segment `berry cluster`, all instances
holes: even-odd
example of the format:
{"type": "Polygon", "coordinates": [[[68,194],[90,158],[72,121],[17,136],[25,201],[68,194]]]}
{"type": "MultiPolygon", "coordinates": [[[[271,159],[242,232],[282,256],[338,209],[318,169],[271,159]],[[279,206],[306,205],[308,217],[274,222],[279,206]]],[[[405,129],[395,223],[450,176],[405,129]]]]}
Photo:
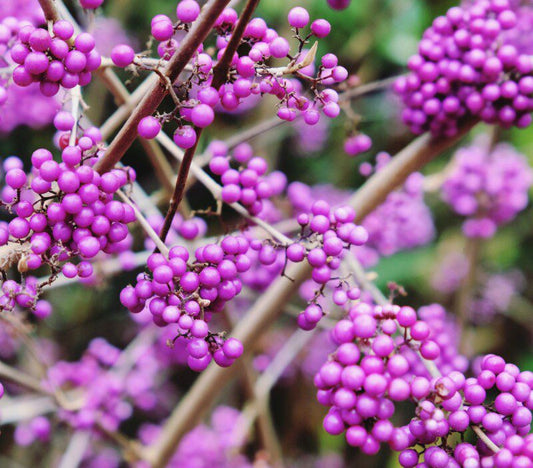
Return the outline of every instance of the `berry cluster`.
{"type": "MultiPolygon", "coordinates": [[[[322,57],[320,66],[315,70],[315,49],[305,49],[305,45],[311,37],[323,38],[329,34],[331,26],[325,19],[318,19],[310,23],[309,13],[304,8],[296,7],[289,12],[288,21],[296,35],[299,45],[297,52],[292,54],[289,41],[267,26],[262,18],[253,18],[247,25],[241,42],[247,46],[239,49],[231,63],[228,75],[232,78],[217,89],[213,88],[213,73],[218,61],[222,58],[238,20],[238,13],[229,7],[223,11],[213,27],[217,35],[216,52],[213,57],[202,46],[192,61],[192,72],[184,81],[175,83],[180,101],[172,114],[157,117],[149,116],[142,119],[138,127],[139,134],[146,138],[154,138],[160,130],[162,121],[176,119],[179,127],[174,134],[174,142],[184,150],[195,146],[197,137],[195,129],[208,127],[214,120],[215,112],[234,112],[245,106],[247,99],[267,94],[275,96],[279,102],[277,115],[283,120],[292,121],[302,112],[306,124],[311,125],[318,123],[321,113],[329,118],[337,117],[340,112],[337,92],[327,87],[344,81],[348,76],[347,70],[338,64],[338,58],[329,52],[322,57]],[[267,64],[271,59],[290,60],[285,67],[272,68],[267,64]],[[310,32],[305,36],[300,35],[301,30],[310,24],[310,32]],[[303,83],[309,83],[311,97],[307,97],[303,83]]],[[[187,31],[189,23],[195,20],[199,12],[199,5],[193,0],[179,2],[177,9],[178,21],[175,25],[168,16],[158,15],[152,19],[152,36],[160,42],[158,52],[162,58],[168,60],[179,45],[178,37],[182,37],[183,30],[187,31]]],[[[127,66],[134,62],[134,54],[131,47],[121,45],[114,48],[113,61],[119,66],[127,66]]]]}
{"type": "Polygon", "coordinates": [[[50,261],[55,255],[60,262],[78,253],[85,259],[94,258],[99,252],[112,253],[120,251],[122,242],[128,235],[127,224],[135,220],[135,213],[130,205],[113,199],[115,192],[130,183],[135,174],[129,169],[116,169],[101,176],[83,161],[84,154],[90,153],[94,143],[89,137],[82,137],[77,145],[64,147],[61,164],[54,161],[52,153],[45,149],[38,149],[32,155],[32,176],[30,180],[22,168],[11,168],[6,174],[6,188],[3,192],[3,205],[16,216],[9,223],[7,229],[0,229],[2,246],[10,242],[21,244],[28,242],[31,252],[27,261],[28,270],[38,268],[45,258],[50,261]],[[33,198],[33,203],[19,197],[22,190],[29,192],[33,198]]]}
{"type": "Polygon", "coordinates": [[[176,246],[170,250],[168,259],[160,253],[154,253],[148,259],[147,264],[149,272],[138,274],[136,286],[128,286],[122,290],[120,297],[121,303],[133,313],[139,313],[146,307],[153,316],[153,320],[159,327],[176,323],[178,330],[177,337],[182,337],[188,340],[187,350],[189,355],[187,362],[192,369],[199,371],[205,369],[212,359],[221,366],[229,366],[242,354],[242,343],[232,338],[225,340],[223,334],[211,333],[208,326],[213,314],[221,311],[226,303],[235,297],[241,290],[242,284],[237,275],[248,270],[250,262],[246,255],[251,243],[243,236],[227,236],[219,244],[208,244],[195,250],[195,261],[189,262],[189,253],[184,247],[176,246]]]}
{"type": "MultiPolygon", "coordinates": [[[[381,256],[389,256],[401,251],[428,244],[434,238],[435,229],[431,212],[424,200],[423,177],[420,173],[413,173],[406,181],[401,189],[390,193],[384,202],[368,215],[364,219],[361,224],[366,230],[368,234],[368,240],[364,245],[354,248],[353,252],[365,267],[374,266],[381,256]]],[[[297,213],[304,213],[310,210],[315,200],[326,199],[333,205],[345,203],[349,199],[350,193],[328,186],[320,186],[310,187],[298,182],[293,182],[288,187],[288,198],[297,213]]],[[[379,153],[374,167],[368,162],[362,164],[364,175],[370,175],[373,171],[378,172],[390,161],[390,156],[386,153],[379,153]]]]}
{"type": "Polygon", "coordinates": [[[261,292],[266,290],[271,283],[283,273],[287,260],[284,248],[272,242],[255,240],[249,236],[250,248],[246,255],[250,262],[250,268],[241,275],[241,280],[245,286],[255,291],[261,292]]]}
{"type": "Polygon", "coordinates": [[[78,400],[70,407],[59,410],[59,417],[73,428],[83,430],[93,429],[95,430],[116,431],[121,422],[130,417],[134,407],[148,411],[157,407],[156,375],[162,370],[149,345],[139,349],[143,351],[136,358],[134,364],[130,364],[121,351],[100,337],[92,340],[80,360],[75,362],[59,361],[49,369],[45,383],[48,388],[78,394],[78,400]]]}
{"type": "Polygon", "coordinates": [[[31,276],[26,276],[24,284],[20,284],[13,280],[4,281],[1,288],[0,297],[0,312],[10,311],[14,311],[16,307],[31,311],[38,319],[44,319],[50,315],[52,311],[50,303],[45,300],[39,298],[42,287],[38,282],[36,277],[31,276]]]}
{"type": "Polygon", "coordinates": [[[30,22],[33,24],[41,24],[45,22],[45,18],[42,10],[36,2],[35,0],[22,0],[14,2],[8,1],[0,3],[0,18],[9,18],[22,19],[30,22]]]}
{"type": "MultiPolygon", "coordinates": [[[[418,313],[419,320],[423,322],[428,326],[430,331],[429,338],[439,346],[440,352],[439,356],[434,361],[441,373],[445,375],[454,371],[467,372],[469,364],[467,357],[459,353],[460,331],[456,318],[446,312],[443,306],[437,303],[433,303],[419,308],[418,313]]],[[[412,367],[413,371],[416,375],[426,375],[427,371],[424,365],[414,351],[407,348],[403,350],[404,355],[409,361],[412,367]]]]}
{"type": "MultiPolygon", "coordinates": [[[[88,278],[94,272],[90,261],[101,252],[109,254],[118,253],[130,247],[127,224],[135,220],[135,213],[130,205],[113,199],[117,190],[128,185],[136,177],[131,169],[115,169],[101,176],[91,168],[98,156],[99,133],[88,128],[75,145],[64,145],[61,163],[54,161],[52,153],[45,149],[38,149],[31,155],[32,169],[29,174],[24,172],[22,161],[14,156],[4,160],[5,182],[1,195],[0,206],[13,217],[9,222],[0,224],[0,245],[3,250],[1,267],[3,271],[15,264],[23,278],[20,284],[12,280],[4,281],[2,287],[1,310],[13,310],[15,305],[31,310],[37,317],[44,318],[50,314],[49,303],[38,299],[43,287],[56,279],[60,271],[68,278],[88,278]],[[50,279],[42,284],[27,276],[27,272],[38,268],[47,264],[51,273],[50,279]],[[83,259],[77,265],[69,261],[79,256],[83,259]]],[[[70,130],[74,125],[73,116],[61,111],[53,120],[59,130],[70,130]]]]}
{"type": "Polygon", "coordinates": [[[13,82],[19,86],[24,87],[35,82],[39,83],[42,94],[46,96],[55,96],[61,87],[68,89],[86,85],[91,81],[91,73],[101,65],[101,56],[95,49],[95,39],[91,34],[83,32],[74,37],[74,27],[67,20],[61,20],[54,23],[52,35],[45,29],[28,25],[21,28],[18,32],[19,42],[11,48],[11,59],[18,65],[13,71],[13,82]]]}
{"type": "Polygon", "coordinates": [[[210,171],[221,177],[222,187],[222,201],[229,204],[238,202],[245,206],[252,215],[259,215],[263,208],[263,200],[279,195],[285,189],[286,181],[285,177],[276,177],[276,174],[266,175],[268,167],[266,160],[259,156],[254,156],[252,147],[245,143],[238,145],[229,156],[227,147],[223,144],[218,142],[213,142],[209,147],[212,157],[209,164],[210,171]],[[236,169],[231,168],[231,162],[235,162],[239,165],[236,169]]]}
{"type": "Polygon", "coordinates": [[[353,157],[358,155],[369,150],[372,145],[372,141],[368,135],[361,133],[356,134],[358,135],[351,136],[347,138],[344,144],[344,150],[349,156],[353,157]]]}
{"type": "MultiPolygon", "coordinates": [[[[14,17],[2,18],[0,25],[0,64],[4,67],[8,68],[10,64],[9,59],[11,47],[16,40],[19,29],[31,23],[25,21],[21,21],[14,17]]],[[[9,79],[11,74],[4,71],[0,71],[0,106],[3,106],[6,102],[8,97],[7,90],[9,79]]]]}
{"type": "Polygon", "coordinates": [[[393,450],[400,451],[399,463],[406,468],[413,468],[423,461],[430,468],[482,466],[530,466],[533,461],[527,436],[531,427],[533,403],[533,374],[527,371],[521,372],[514,364],[507,364],[500,356],[488,355],[481,359],[475,377],[468,378],[464,375],[469,362],[457,353],[456,331],[440,305],[435,304],[421,308],[418,314],[411,308],[392,305],[375,306],[360,301],[349,309],[348,316],[335,325],[332,336],[339,346],[316,375],[314,380],[318,390],[317,398],[320,403],[331,407],[324,421],[324,427],[331,435],[345,432],[348,444],[361,448],[365,454],[377,454],[381,443],[388,443],[393,450]],[[395,411],[395,403],[410,400],[417,407],[408,425],[397,427],[389,420],[395,411]],[[476,429],[478,437],[477,446],[463,442],[454,446],[452,434],[464,434],[472,428],[476,429]],[[485,444],[487,440],[501,449],[496,453],[485,444]],[[434,361],[433,371],[428,374],[428,361],[434,361]],[[422,451],[409,447],[423,447],[422,451]]]}
{"type": "Polygon", "coordinates": [[[13,62],[11,58],[11,48],[17,44],[17,34],[20,29],[31,24],[27,17],[28,12],[23,9],[15,16],[4,16],[0,14],[0,124],[0,133],[8,132],[20,125],[28,125],[35,129],[50,122],[58,107],[55,100],[42,95],[39,89],[39,85],[35,83],[25,88],[12,85],[12,70],[13,62]]]}
{"type": "Polygon", "coordinates": [[[89,349],[78,362],[59,361],[49,369],[46,382],[51,388],[73,388],[85,392],[85,397],[80,408],[75,410],[61,410],[59,416],[74,428],[89,429],[98,424],[108,430],[116,430],[122,420],[126,419],[131,413],[132,409],[127,403],[121,402],[121,393],[124,389],[124,383],[118,376],[107,371],[116,362],[120,355],[120,350],[114,347],[103,340],[94,340],[90,345],[89,349]]]}
{"type": "Polygon", "coordinates": [[[476,144],[470,147],[462,148],[457,151],[452,162],[452,168],[442,187],[442,197],[457,213],[468,218],[463,225],[463,231],[466,236],[486,238],[491,237],[496,233],[497,227],[512,220],[517,214],[525,208],[528,202],[528,191],[533,181],[533,173],[525,157],[510,146],[505,144],[498,144],[491,150],[486,150],[486,145],[476,144]]]}
{"type": "Polygon", "coordinates": [[[416,350],[424,359],[433,361],[439,357],[440,349],[437,343],[430,339],[430,328],[424,321],[418,320],[416,311],[410,307],[388,306],[374,306],[361,302],[351,307],[348,316],[336,324],[332,336],[339,346],[329,361],[325,363],[315,377],[315,384],[319,390],[317,396],[319,403],[331,407],[324,421],[324,428],[331,434],[340,434],[346,430],[346,440],[350,445],[360,447],[365,454],[374,454],[379,451],[380,443],[387,443],[395,450],[404,450],[412,444],[412,438],[407,427],[395,427],[390,420],[395,410],[395,402],[424,397],[431,387],[429,376],[414,376],[409,360],[403,355],[404,348],[416,350]]]}
{"type": "Polygon", "coordinates": [[[319,285],[319,290],[311,302],[298,317],[298,324],[302,329],[309,330],[314,329],[324,314],[324,310],[317,304],[317,299],[322,295],[325,285],[331,281],[338,284],[335,289],[341,293],[345,304],[350,299],[358,299],[357,294],[348,287],[349,291],[345,293],[346,283],[334,277],[334,273],[339,269],[344,254],[353,246],[362,246],[368,239],[368,234],[364,228],[354,223],[355,212],[350,206],[340,206],[333,209],[326,201],[320,200],[313,204],[309,214],[303,213],[297,216],[297,220],[301,227],[300,237],[296,242],[287,247],[286,256],[289,261],[297,263],[306,260],[312,268],[311,277],[313,281],[319,285]]]}
{"type": "MultiPolygon", "coordinates": [[[[429,467],[469,466],[520,467],[532,466],[533,460],[531,439],[528,435],[531,426],[533,402],[533,375],[530,371],[521,372],[517,366],[505,362],[500,356],[488,355],[481,360],[481,365],[476,377],[466,378],[461,372],[452,372],[448,376],[439,378],[434,382],[434,390],[428,393],[418,405],[416,415],[409,424],[409,430],[414,438],[413,444],[429,445],[436,441],[438,437],[445,441],[441,447],[427,447],[424,452],[424,459],[429,467]],[[504,447],[494,453],[480,437],[476,446],[469,443],[461,443],[454,447],[448,443],[448,436],[454,433],[464,433],[472,426],[483,432],[485,437],[497,447],[504,447]],[[494,397],[488,395],[488,392],[495,393],[494,397]]],[[[401,465],[407,468],[416,467],[421,455],[415,450],[409,449],[402,452],[400,459],[401,465]]]]}
{"type": "Polygon", "coordinates": [[[498,124],[506,128],[514,126],[521,128],[527,127],[531,121],[533,86],[533,67],[529,55],[520,53],[512,43],[504,43],[505,34],[517,26],[517,17],[511,1],[505,0],[477,0],[462,7],[452,7],[445,16],[437,17],[430,28],[426,31],[419,45],[419,53],[409,60],[410,73],[396,81],[395,90],[401,97],[406,107],[402,115],[403,120],[415,134],[428,130],[437,135],[453,136],[457,131],[459,122],[470,116],[491,124],[498,124]]]}

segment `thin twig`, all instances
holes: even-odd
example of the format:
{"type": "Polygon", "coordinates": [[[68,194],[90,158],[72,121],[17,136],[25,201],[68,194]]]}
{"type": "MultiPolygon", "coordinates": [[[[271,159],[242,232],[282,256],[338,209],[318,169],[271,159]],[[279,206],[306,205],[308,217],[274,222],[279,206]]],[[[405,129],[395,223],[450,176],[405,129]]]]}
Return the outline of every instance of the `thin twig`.
{"type": "Polygon", "coordinates": [[[159,236],[162,242],[164,242],[172,225],[172,222],[181,202],[184,198],[186,185],[193,158],[203,129],[195,127],[194,131],[196,132],[196,140],[193,146],[185,151],[180,165],[176,182],[172,196],[169,202],[168,209],[159,236]]]}
{"type": "Polygon", "coordinates": [[[248,141],[260,135],[287,123],[285,120],[283,120],[276,116],[271,118],[263,121],[243,131],[238,133],[231,137],[225,140],[225,144],[227,145],[230,150],[232,149],[241,143],[248,141]]]}
{"type": "Polygon", "coordinates": [[[400,76],[393,76],[381,80],[377,80],[369,83],[354,87],[343,92],[339,96],[339,101],[347,101],[355,99],[367,94],[377,91],[379,91],[392,85],[400,76]]]}
{"type": "Polygon", "coordinates": [[[23,387],[41,394],[48,395],[54,397],[54,393],[47,390],[41,385],[40,381],[32,376],[10,366],[0,361],[0,378],[6,379],[19,385],[23,387]]]}
{"type": "MultiPolygon", "coordinates": [[[[287,121],[283,120],[276,116],[275,116],[267,120],[262,121],[239,133],[225,140],[225,143],[230,150],[241,143],[245,142],[287,123],[287,121]]],[[[372,92],[377,91],[386,87],[393,83],[398,77],[392,77],[385,79],[372,82],[344,91],[339,94],[339,102],[345,102],[357,99],[372,92]]],[[[297,119],[301,118],[302,114],[298,114],[297,119]]]]}
{"type": "Polygon", "coordinates": [[[237,25],[232,33],[231,39],[225,49],[223,56],[214,68],[213,73],[213,78],[211,86],[218,90],[223,83],[227,80],[227,75],[236,51],[240,44],[246,27],[252,15],[260,0],[248,0],[239,18],[237,25]]]}
{"type": "MultiPolygon", "coordinates": [[[[283,468],[283,460],[281,446],[274,427],[269,406],[266,401],[259,401],[256,384],[258,379],[258,374],[254,368],[251,357],[247,356],[238,363],[241,367],[243,384],[248,400],[258,408],[256,415],[257,423],[257,427],[262,446],[269,455],[269,460],[275,468],[283,468]]],[[[235,324],[235,321],[230,314],[224,311],[225,325],[232,329],[235,324]]],[[[242,443],[235,444],[241,447],[245,444],[243,439],[242,443]]],[[[242,426],[238,422],[236,428],[242,426]]]]}
{"type": "Polygon", "coordinates": [[[161,240],[149,223],[136,206],[121,190],[117,190],[117,193],[122,200],[130,206],[131,206],[135,213],[136,218],[143,229],[156,245],[159,251],[168,258],[169,249],[166,246],[161,240]]]}
{"type": "Polygon", "coordinates": [[[459,352],[464,355],[468,346],[466,329],[468,325],[469,317],[471,310],[472,300],[476,279],[476,271],[480,256],[482,241],[481,239],[466,237],[465,240],[464,255],[467,261],[467,271],[461,282],[457,295],[456,304],[456,313],[458,321],[458,327],[460,335],[459,342],[459,352]]]}
{"type": "Polygon", "coordinates": [[[74,125],[70,136],[69,145],[73,147],[76,143],[77,135],[77,130],[79,118],[79,109],[81,97],[81,90],[79,85],[74,87],[71,91],[71,113],[74,119],[74,125]]]}
{"type": "MultiPolygon", "coordinates": [[[[106,276],[110,276],[124,271],[124,268],[121,259],[117,257],[111,257],[98,262],[96,266],[98,274],[101,274],[106,276]]],[[[133,265],[135,269],[145,264],[152,251],[142,251],[133,253],[133,265]]],[[[54,282],[47,286],[47,291],[69,285],[72,286],[73,280],[62,275],[61,274],[54,282]]],[[[42,277],[37,280],[39,284],[48,280],[48,277],[42,277]]]]}
{"type": "Polygon", "coordinates": [[[130,439],[120,432],[110,430],[101,424],[97,424],[98,429],[110,439],[114,441],[118,446],[122,448],[123,455],[126,461],[132,464],[143,459],[141,445],[139,442],[130,439]]]}
{"type": "MultiPolygon", "coordinates": [[[[233,431],[232,439],[236,441],[237,445],[243,445],[255,419],[260,417],[261,413],[268,411],[269,394],[284,372],[313,337],[316,330],[309,332],[301,330],[296,330],[287,340],[274,357],[267,367],[256,381],[254,387],[254,399],[245,406],[233,431]]],[[[281,458],[278,462],[278,467],[281,460],[281,458]]]]}
{"type": "Polygon", "coordinates": [[[59,463],[58,468],[77,468],[82,461],[91,438],[91,434],[90,431],[76,431],[71,438],[69,443],[59,463]]]}
{"type": "MultiPolygon", "coordinates": [[[[150,74],[133,92],[129,98],[99,127],[104,140],[108,139],[112,134],[128,117],[133,111],[143,97],[154,84],[158,82],[158,77],[154,74],[150,74]]],[[[112,85],[111,81],[107,79],[112,76],[112,73],[106,72],[108,73],[101,72],[97,76],[102,79],[108,88],[112,85]]]]}
{"type": "MultiPolygon", "coordinates": [[[[292,241],[281,232],[261,219],[251,215],[245,207],[238,203],[232,203],[228,205],[244,217],[248,219],[280,242],[285,245],[289,245],[292,241]]],[[[213,179],[198,165],[192,160],[190,169],[192,174],[209,190],[215,199],[220,199],[222,190],[219,184],[213,179]]],[[[181,162],[184,157],[181,151],[168,135],[161,131],[156,138],[159,143],[174,157],[181,162]]]]}
{"type": "Polygon", "coordinates": [[[39,395],[11,397],[5,395],[0,401],[0,413],[1,411],[0,425],[15,424],[22,421],[27,421],[39,416],[54,412],[59,408],[52,397],[44,395],[39,395]]]}
{"type": "MultiPolygon", "coordinates": [[[[269,464],[274,468],[283,468],[283,462],[281,446],[274,427],[267,399],[259,400],[256,396],[255,388],[256,376],[257,373],[253,367],[252,362],[250,357],[246,357],[238,364],[243,370],[242,375],[243,383],[249,403],[248,404],[253,406],[256,410],[252,417],[247,423],[247,430],[240,440],[232,435],[232,440],[236,441],[235,448],[244,446],[246,437],[255,420],[257,429],[261,447],[268,455],[269,464]]],[[[239,420],[233,429],[243,428],[239,420]]]]}
{"type": "Polygon", "coordinates": [[[481,440],[485,443],[485,444],[492,452],[497,453],[501,450],[500,449],[482,430],[479,426],[474,425],[472,426],[471,426],[473,430],[479,438],[481,440]]]}
{"type": "Polygon", "coordinates": [[[160,147],[155,141],[141,138],[139,140],[149,158],[150,161],[154,169],[156,176],[163,187],[167,195],[171,193],[174,185],[174,179],[173,170],[160,147]]]}

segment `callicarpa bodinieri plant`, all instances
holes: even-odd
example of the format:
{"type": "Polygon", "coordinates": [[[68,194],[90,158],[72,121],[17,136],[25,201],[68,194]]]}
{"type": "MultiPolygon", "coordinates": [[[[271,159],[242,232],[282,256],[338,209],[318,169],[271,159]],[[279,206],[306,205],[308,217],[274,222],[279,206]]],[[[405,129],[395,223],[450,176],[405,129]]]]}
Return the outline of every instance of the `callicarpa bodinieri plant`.
{"type": "Polygon", "coordinates": [[[0,13],[0,467],[120,468],[286,467],[533,468],[533,361],[527,348],[533,334],[533,305],[528,298],[532,236],[528,195],[532,184],[530,127],[533,108],[533,2],[523,0],[470,0],[454,6],[416,0],[416,7],[389,1],[158,0],[1,0],[0,13]],[[418,30],[404,21],[416,13],[418,30]]]}

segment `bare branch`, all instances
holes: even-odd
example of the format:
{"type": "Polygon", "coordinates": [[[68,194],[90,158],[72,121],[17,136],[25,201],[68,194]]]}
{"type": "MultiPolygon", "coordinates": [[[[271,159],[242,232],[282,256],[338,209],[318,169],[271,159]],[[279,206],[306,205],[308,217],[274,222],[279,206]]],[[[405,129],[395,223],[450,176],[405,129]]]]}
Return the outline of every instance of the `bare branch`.
{"type": "Polygon", "coordinates": [[[38,0],[47,21],[48,22],[54,23],[60,19],[60,17],[54,0],[38,0]]]}
{"type": "Polygon", "coordinates": [[[473,430],[479,438],[479,439],[483,441],[488,448],[495,453],[498,453],[501,449],[491,440],[489,438],[483,431],[479,426],[475,426],[471,426],[473,430]]]}

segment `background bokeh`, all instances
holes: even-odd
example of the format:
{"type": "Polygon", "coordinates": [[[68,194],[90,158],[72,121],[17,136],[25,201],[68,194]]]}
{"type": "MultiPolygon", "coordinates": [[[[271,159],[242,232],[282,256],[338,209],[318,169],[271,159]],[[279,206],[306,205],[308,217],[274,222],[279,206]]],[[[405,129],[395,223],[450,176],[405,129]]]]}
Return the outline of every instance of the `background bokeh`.
{"type": "MultiPolygon", "coordinates": [[[[332,11],[323,0],[263,0],[256,13],[280,29],[287,28],[286,13],[295,5],[307,6],[313,18],[324,17],[334,25],[330,37],[320,41],[319,56],[328,51],[336,52],[344,66],[364,83],[380,80],[401,74],[410,55],[415,52],[419,38],[434,17],[445,12],[455,2],[435,0],[354,0],[345,11],[332,11]]],[[[257,152],[269,160],[271,167],[283,170],[291,181],[299,180],[308,184],[328,184],[354,191],[365,179],[359,174],[359,165],[365,161],[373,161],[377,152],[384,151],[394,154],[413,138],[398,119],[399,102],[389,89],[382,89],[354,102],[351,107],[361,118],[358,128],[373,138],[372,150],[355,158],[348,158],[342,148],[346,133],[351,129],[342,118],[309,134],[296,125],[284,125],[254,139],[253,144],[257,152]]],[[[507,309],[493,318],[489,324],[469,325],[470,353],[497,352],[523,369],[533,369],[533,351],[531,347],[533,330],[533,290],[530,286],[533,275],[533,207],[529,206],[509,225],[502,227],[494,238],[484,242],[479,268],[481,277],[501,273],[520,274],[521,291],[514,293],[507,309]]],[[[91,288],[75,285],[60,289],[48,296],[54,307],[54,315],[40,326],[40,333],[60,342],[64,359],[78,359],[92,337],[100,335],[119,346],[127,342],[130,320],[118,301],[119,290],[134,279],[135,272],[130,272],[107,280],[91,288]]],[[[271,402],[274,420],[286,457],[300,459],[301,467],[310,466],[303,455],[337,451],[342,454],[347,466],[368,467],[396,467],[396,458],[384,449],[375,457],[367,458],[346,447],[343,437],[328,436],[321,428],[321,419],[326,411],[316,403],[311,378],[296,369],[274,389],[271,402]]],[[[399,253],[383,259],[372,269],[377,275],[377,284],[383,288],[391,280],[405,287],[408,295],[397,300],[416,306],[438,301],[453,309],[454,298],[435,291],[434,280],[442,262],[451,255],[464,255],[464,239],[461,233],[461,220],[440,200],[439,192],[425,196],[435,218],[436,234],[434,241],[425,247],[399,253]]],[[[117,37],[125,37],[139,50],[146,48],[150,18],[159,13],[173,14],[176,2],[168,0],[106,0],[103,13],[119,22],[101,24],[97,38],[101,44],[113,44],[117,37]]],[[[32,151],[37,147],[48,146],[53,134],[52,128],[32,129],[22,126],[8,134],[0,135],[0,156],[17,155],[27,162],[32,151]]],[[[207,130],[202,145],[214,138],[225,138],[272,115],[275,103],[265,100],[257,110],[219,120],[207,130]]],[[[90,106],[88,114],[98,124],[115,109],[114,101],[96,81],[88,87],[84,97],[90,106]]],[[[160,189],[139,143],[128,151],[125,162],[138,170],[140,183],[150,192],[160,189]]],[[[9,460],[37,460],[44,455],[41,448],[19,449],[10,444],[10,428],[5,428],[0,439],[0,453],[9,454],[9,460]],[[20,450],[32,450],[34,455],[20,454],[20,450]]],[[[500,132],[500,138],[510,142],[533,163],[533,130],[513,130],[500,132]]],[[[193,208],[200,208],[213,203],[201,187],[195,185],[190,193],[189,202],[193,208]]],[[[243,403],[243,395],[237,382],[224,393],[222,401],[237,406],[243,403]]],[[[176,373],[173,381],[182,392],[186,391],[195,376],[191,371],[183,370],[176,373]]],[[[450,153],[437,159],[423,171],[433,175],[446,167],[450,153]]],[[[209,218],[210,228],[214,234],[220,231],[220,223],[209,218]]],[[[473,134],[488,132],[487,126],[479,125],[473,134]]],[[[133,89],[138,80],[132,78],[129,86],[133,89]]],[[[134,433],[134,426],[124,431],[134,433]]]]}

